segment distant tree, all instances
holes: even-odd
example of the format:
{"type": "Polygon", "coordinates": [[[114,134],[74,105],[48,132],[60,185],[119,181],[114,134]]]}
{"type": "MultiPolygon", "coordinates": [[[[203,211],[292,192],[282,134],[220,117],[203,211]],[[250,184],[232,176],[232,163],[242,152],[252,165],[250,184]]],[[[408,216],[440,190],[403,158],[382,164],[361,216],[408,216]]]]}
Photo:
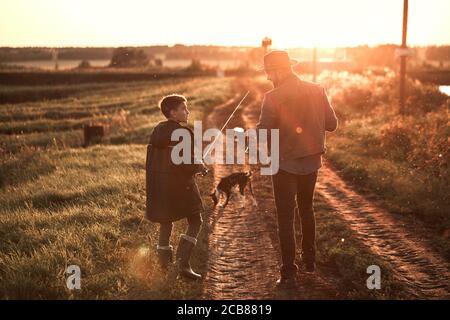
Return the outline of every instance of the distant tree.
{"type": "Polygon", "coordinates": [[[363,67],[395,67],[398,63],[395,57],[395,50],[399,46],[391,44],[384,45],[379,45],[372,48],[368,46],[362,46],[346,49],[349,56],[358,66],[363,67]]]}
{"type": "Polygon", "coordinates": [[[126,68],[127,67],[140,67],[147,66],[149,62],[149,58],[142,49],[128,48],[118,48],[114,50],[110,65],[112,67],[126,68]]]}
{"type": "Polygon", "coordinates": [[[61,60],[106,60],[111,58],[113,50],[113,48],[60,48],[58,51],[58,55],[61,60]]]}
{"type": "Polygon", "coordinates": [[[79,69],[84,69],[91,68],[91,65],[89,61],[87,60],[83,60],[79,63],[78,68],[79,69]]]}
{"type": "Polygon", "coordinates": [[[192,59],[191,64],[191,65],[184,69],[187,71],[192,71],[197,72],[195,71],[200,71],[204,70],[204,66],[201,64],[200,60],[196,59],[192,59]]]}
{"type": "Polygon", "coordinates": [[[432,60],[441,61],[445,60],[446,61],[450,60],[450,46],[432,46],[434,47],[429,47],[426,52],[426,55],[427,59],[432,60]]]}
{"type": "Polygon", "coordinates": [[[162,59],[158,58],[154,59],[154,62],[155,66],[159,67],[163,67],[163,63],[164,64],[162,59]]]}

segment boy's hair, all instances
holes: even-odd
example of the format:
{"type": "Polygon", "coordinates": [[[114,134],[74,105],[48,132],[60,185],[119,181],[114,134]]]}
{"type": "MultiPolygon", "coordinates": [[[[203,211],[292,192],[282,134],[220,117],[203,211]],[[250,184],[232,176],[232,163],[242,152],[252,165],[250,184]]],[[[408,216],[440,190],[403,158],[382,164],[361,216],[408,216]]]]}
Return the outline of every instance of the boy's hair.
{"type": "Polygon", "coordinates": [[[187,99],[182,95],[176,94],[172,94],[166,96],[161,99],[159,103],[159,107],[166,118],[170,118],[170,112],[171,110],[175,110],[181,103],[186,102],[187,102],[187,99]]]}

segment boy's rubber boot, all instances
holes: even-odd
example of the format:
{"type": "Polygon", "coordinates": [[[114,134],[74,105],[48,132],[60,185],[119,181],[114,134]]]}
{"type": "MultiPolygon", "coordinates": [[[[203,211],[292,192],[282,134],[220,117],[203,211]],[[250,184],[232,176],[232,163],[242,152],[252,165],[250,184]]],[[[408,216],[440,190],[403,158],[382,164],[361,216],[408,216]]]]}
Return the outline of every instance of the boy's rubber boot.
{"type": "Polygon", "coordinates": [[[178,265],[178,270],[180,275],[193,280],[198,280],[203,279],[201,275],[193,271],[190,265],[190,259],[193,250],[197,242],[197,239],[184,234],[181,234],[176,256],[178,265]]]}
{"type": "Polygon", "coordinates": [[[158,245],[157,248],[158,261],[160,266],[162,270],[167,270],[168,266],[173,263],[173,247],[171,246],[162,246],[158,245]]]}

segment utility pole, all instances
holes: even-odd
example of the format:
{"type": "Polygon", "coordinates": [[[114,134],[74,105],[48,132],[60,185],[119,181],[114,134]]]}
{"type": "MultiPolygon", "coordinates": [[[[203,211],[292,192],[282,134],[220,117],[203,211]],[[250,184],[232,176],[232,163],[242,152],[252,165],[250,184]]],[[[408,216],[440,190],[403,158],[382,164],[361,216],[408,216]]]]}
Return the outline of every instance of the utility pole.
{"type": "MultiPolygon", "coordinates": [[[[407,55],[403,53],[400,57],[400,112],[402,115],[405,111],[406,86],[405,84],[406,74],[406,61],[407,55]]],[[[402,43],[402,47],[401,45],[402,50],[406,51],[407,47],[406,41],[407,39],[407,34],[408,12],[408,0],[404,0],[403,15],[403,20],[402,43]]]]}
{"type": "Polygon", "coordinates": [[[313,52],[313,82],[316,82],[317,74],[317,47],[314,47],[313,52]]]}

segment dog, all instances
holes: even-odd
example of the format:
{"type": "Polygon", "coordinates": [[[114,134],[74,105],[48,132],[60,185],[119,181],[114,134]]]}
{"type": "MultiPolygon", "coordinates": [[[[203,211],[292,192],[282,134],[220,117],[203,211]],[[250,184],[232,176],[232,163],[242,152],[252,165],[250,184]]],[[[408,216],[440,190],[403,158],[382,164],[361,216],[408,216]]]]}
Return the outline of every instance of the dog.
{"type": "Polygon", "coordinates": [[[210,195],[212,199],[214,204],[214,208],[218,205],[221,195],[225,195],[225,202],[223,205],[219,205],[219,207],[224,208],[226,207],[229,201],[232,191],[233,187],[239,186],[239,191],[242,198],[243,196],[243,204],[245,204],[245,197],[244,190],[248,184],[252,198],[253,206],[257,206],[256,200],[254,196],[251,181],[252,171],[246,172],[240,172],[234,173],[226,177],[221,178],[219,183],[210,195]]]}

